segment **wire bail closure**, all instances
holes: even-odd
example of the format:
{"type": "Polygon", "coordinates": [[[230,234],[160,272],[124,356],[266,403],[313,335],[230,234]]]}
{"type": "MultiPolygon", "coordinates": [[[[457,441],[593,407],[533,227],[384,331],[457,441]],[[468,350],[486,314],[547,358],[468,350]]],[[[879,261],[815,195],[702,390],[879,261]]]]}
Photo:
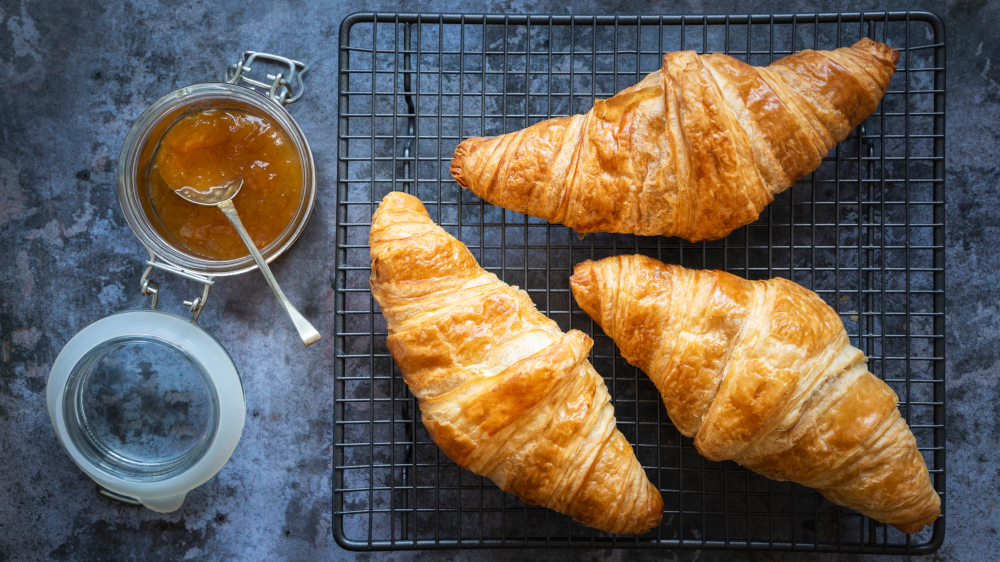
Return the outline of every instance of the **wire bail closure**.
{"type": "Polygon", "coordinates": [[[154,268],[172,273],[203,284],[204,288],[202,294],[190,301],[186,300],[182,303],[188,307],[192,315],[191,322],[196,323],[202,308],[207,300],[210,289],[214,282],[214,276],[205,276],[193,273],[164,262],[157,262],[155,253],[150,252],[150,259],[145,262],[146,266],[140,280],[142,297],[152,296],[151,309],[155,310],[158,304],[159,290],[158,283],[149,276],[154,268]]]}
{"type": "Polygon", "coordinates": [[[304,92],[302,77],[308,70],[308,66],[301,62],[273,54],[251,51],[245,51],[240,54],[238,62],[228,66],[226,71],[225,82],[235,85],[242,81],[248,85],[266,90],[269,98],[280,105],[288,105],[299,100],[304,92]],[[270,83],[249,77],[252,63],[258,59],[286,66],[288,72],[282,72],[275,75],[265,74],[270,83]]]}

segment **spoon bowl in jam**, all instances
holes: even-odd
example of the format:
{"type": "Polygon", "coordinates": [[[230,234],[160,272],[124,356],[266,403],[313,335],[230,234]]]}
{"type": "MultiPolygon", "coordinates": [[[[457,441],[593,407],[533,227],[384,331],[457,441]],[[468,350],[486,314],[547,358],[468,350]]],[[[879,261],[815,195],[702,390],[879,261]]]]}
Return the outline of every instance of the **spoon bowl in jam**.
{"type": "Polygon", "coordinates": [[[226,183],[202,190],[189,186],[185,186],[175,189],[174,192],[182,198],[190,202],[201,205],[214,206],[220,202],[226,200],[231,200],[237,195],[243,184],[243,178],[241,176],[226,183]]]}

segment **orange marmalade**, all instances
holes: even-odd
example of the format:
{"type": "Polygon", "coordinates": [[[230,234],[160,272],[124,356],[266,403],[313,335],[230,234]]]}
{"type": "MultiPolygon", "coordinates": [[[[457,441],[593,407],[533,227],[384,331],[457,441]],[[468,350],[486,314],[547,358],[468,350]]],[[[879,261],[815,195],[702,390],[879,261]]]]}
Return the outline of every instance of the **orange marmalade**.
{"type": "Polygon", "coordinates": [[[242,222],[258,248],[262,248],[279,236],[293,219],[300,202],[303,178],[298,152],[286,133],[268,118],[235,109],[209,109],[188,115],[178,120],[164,135],[152,158],[147,183],[152,206],[165,229],[186,249],[210,259],[228,260],[244,257],[249,253],[233,227],[218,208],[190,203],[173,192],[186,185],[202,190],[242,176],[242,188],[233,200],[242,222]]]}

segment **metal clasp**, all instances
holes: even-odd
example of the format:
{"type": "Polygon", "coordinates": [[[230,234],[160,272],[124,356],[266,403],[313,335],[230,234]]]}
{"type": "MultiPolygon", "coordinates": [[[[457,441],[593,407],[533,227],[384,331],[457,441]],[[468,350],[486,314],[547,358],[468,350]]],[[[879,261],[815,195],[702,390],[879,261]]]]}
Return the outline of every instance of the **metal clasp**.
{"type": "Polygon", "coordinates": [[[164,262],[157,262],[155,253],[150,252],[150,259],[145,262],[146,266],[140,280],[142,297],[152,296],[151,308],[156,309],[158,302],[159,290],[158,283],[149,277],[154,268],[172,273],[203,284],[204,288],[201,296],[190,301],[184,300],[183,305],[188,306],[192,316],[192,322],[196,322],[207,299],[211,287],[214,283],[214,276],[205,276],[190,272],[164,262]]]}
{"type": "Polygon", "coordinates": [[[266,53],[251,51],[243,51],[238,62],[227,67],[225,82],[236,85],[240,80],[251,86],[267,90],[269,98],[280,105],[288,105],[300,99],[304,91],[302,77],[308,70],[308,66],[304,63],[280,56],[266,53]],[[283,65],[287,67],[287,72],[281,72],[276,75],[268,74],[266,76],[270,83],[249,77],[252,63],[258,59],[283,65]]]}
{"type": "Polygon", "coordinates": [[[100,494],[112,499],[134,506],[141,506],[142,504],[139,500],[110,490],[98,484],[97,487],[100,494]]]}

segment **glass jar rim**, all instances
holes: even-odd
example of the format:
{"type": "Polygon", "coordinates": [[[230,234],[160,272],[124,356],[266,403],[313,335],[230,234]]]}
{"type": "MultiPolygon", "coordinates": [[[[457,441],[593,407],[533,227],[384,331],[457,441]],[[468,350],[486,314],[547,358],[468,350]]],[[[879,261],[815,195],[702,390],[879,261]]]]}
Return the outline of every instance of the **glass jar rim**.
{"type": "MultiPolygon", "coordinates": [[[[217,434],[219,426],[219,413],[218,394],[211,375],[199,359],[186,348],[164,338],[143,334],[128,334],[117,336],[99,343],[91,349],[74,365],[67,381],[62,407],[68,434],[76,447],[88,460],[106,471],[127,480],[151,482],[165,479],[189,469],[204,456],[217,434]],[[128,451],[107,442],[94,427],[94,420],[89,419],[86,405],[88,388],[103,366],[103,360],[113,353],[129,346],[150,346],[167,352],[189,367],[184,379],[192,378],[201,385],[193,385],[199,392],[206,410],[206,426],[197,432],[197,439],[186,448],[152,462],[148,459],[135,458],[134,451],[128,451]]],[[[144,409],[150,407],[146,399],[142,399],[144,409]]],[[[169,380],[166,384],[178,384],[179,380],[169,380]]],[[[155,371],[159,371],[157,364],[148,366],[155,371]]],[[[135,394],[131,392],[126,395],[130,398],[135,394]]]]}

